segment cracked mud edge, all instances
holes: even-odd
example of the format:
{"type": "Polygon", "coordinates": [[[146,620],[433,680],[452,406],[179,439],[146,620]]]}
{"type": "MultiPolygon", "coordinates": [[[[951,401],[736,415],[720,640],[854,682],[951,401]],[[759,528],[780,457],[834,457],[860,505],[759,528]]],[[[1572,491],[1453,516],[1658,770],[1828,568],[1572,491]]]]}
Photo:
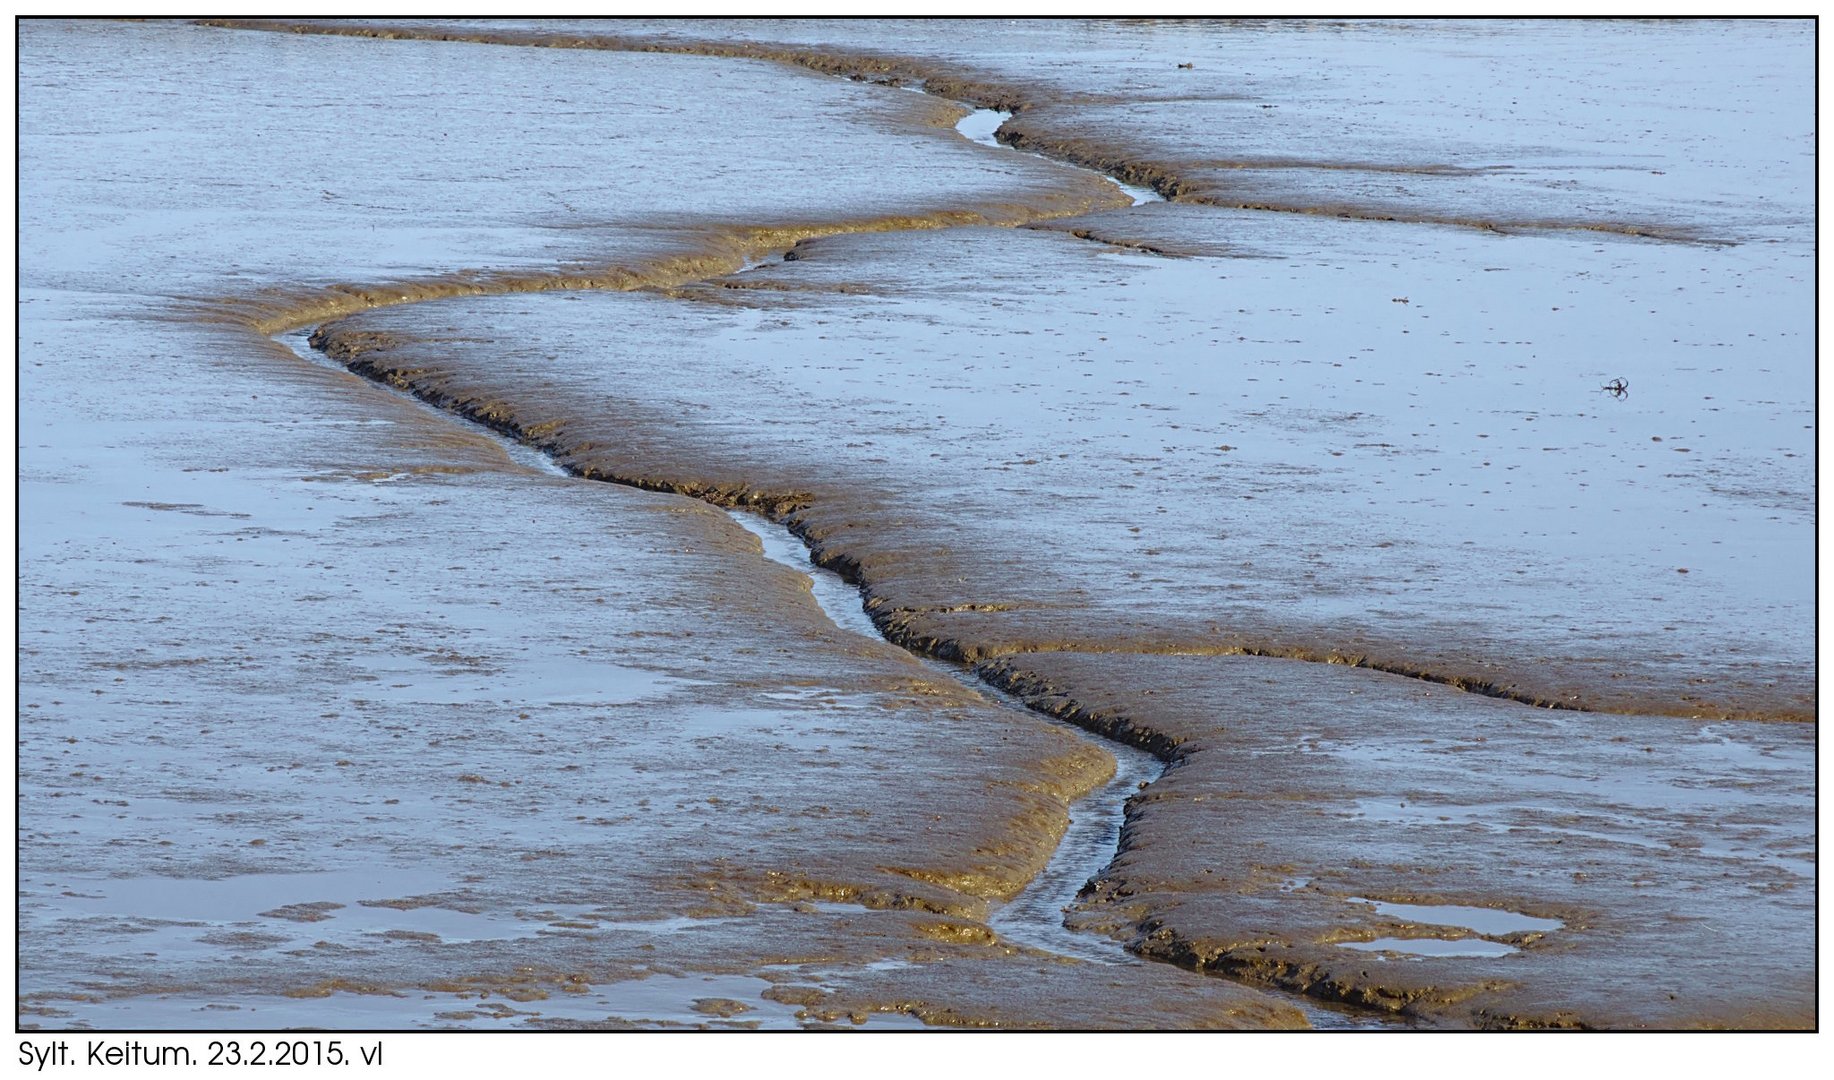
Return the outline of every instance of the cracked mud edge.
{"type": "MultiPolygon", "coordinates": [[[[1685,226],[1609,219],[1502,219],[1390,209],[1379,204],[1320,204],[1245,197],[1205,190],[1203,183],[1181,173],[1177,163],[1153,160],[1133,149],[1079,136],[1054,136],[1025,127],[1023,113],[1044,105],[1101,102],[1086,94],[1053,101],[1046,91],[908,56],[783,43],[686,38],[666,40],[633,35],[500,30],[470,31],[452,27],[362,24],[271,19],[212,18],[193,20],[194,25],[222,29],[367,38],[665,54],[771,61],[856,81],[907,88],[981,108],[1014,114],[993,135],[1003,145],[1104,175],[1122,183],[1152,191],[1163,199],[1239,210],[1302,214],[1358,220],[1456,226],[1506,234],[1557,231],[1596,232],[1652,241],[1729,247],[1733,240],[1706,237],[1685,226]]],[[[1465,175],[1507,170],[1509,165],[1464,167],[1432,162],[1392,164],[1264,158],[1222,163],[1274,171],[1366,171],[1428,175],[1465,175]]]]}

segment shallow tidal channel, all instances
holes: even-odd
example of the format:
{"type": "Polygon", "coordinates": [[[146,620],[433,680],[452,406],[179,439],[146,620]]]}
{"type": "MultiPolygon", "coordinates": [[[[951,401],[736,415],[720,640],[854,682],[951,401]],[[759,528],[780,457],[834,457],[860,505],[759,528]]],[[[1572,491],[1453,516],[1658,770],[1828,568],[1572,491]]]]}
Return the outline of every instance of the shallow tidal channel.
{"type": "MultiPolygon", "coordinates": [[[[1005,941],[1060,957],[1102,965],[1135,965],[1147,963],[1119,941],[1070,929],[1064,917],[1086,885],[1109,865],[1118,850],[1129,799],[1165,773],[1165,764],[1147,751],[1100,737],[1069,722],[1045,717],[1054,726],[1113,756],[1114,776],[1070,805],[1070,823],[1045,868],[1015,897],[995,910],[987,925],[1005,941]]],[[[753,512],[731,509],[727,517],[759,540],[764,557],[805,577],[815,603],[836,627],[877,642],[884,639],[863,606],[861,591],[834,571],[814,564],[802,539],[753,512]]],[[[1329,1030],[1407,1027],[1408,1021],[1377,1012],[1321,1003],[1300,995],[1275,993],[1300,1009],[1314,1029],[1329,1030]]],[[[912,653],[927,670],[960,684],[990,706],[1038,717],[1023,704],[979,679],[968,666],[912,653]]],[[[574,477],[544,452],[486,428],[487,433],[517,465],[552,476],[572,478],[583,484],[598,482],[574,477]]],[[[278,339],[307,362],[359,378],[309,344],[310,329],[283,334],[278,339]]],[[[398,390],[399,394],[432,417],[447,423],[464,423],[445,411],[398,390]]],[[[642,1002],[642,982],[627,996],[633,1004],[642,1002]]],[[[874,1018],[872,1027],[896,1026],[896,1019],[874,1018]]]]}
{"type": "MultiPolygon", "coordinates": [[[[1127,799],[1164,772],[1164,764],[1147,752],[1100,738],[1065,722],[1062,728],[1114,755],[1116,772],[1109,781],[1070,805],[1071,822],[1046,868],[1019,894],[993,914],[988,926],[1010,941],[1060,955],[1103,964],[1141,962],[1116,942],[1076,932],[1064,926],[1063,911],[1075,900],[1085,884],[1109,865],[1118,845],[1127,799]]],[[[731,511],[732,519],[761,539],[766,557],[809,577],[816,600],[837,625],[875,639],[879,632],[859,604],[859,592],[833,571],[811,564],[807,550],[794,538],[744,511],[731,511]]],[[[956,681],[992,705],[1026,712],[1025,707],[980,681],[967,667],[932,658],[918,657],[926,668],[956,681]]]]}
{"type": "MultiPolygon", "coordinates": [[[[1119,943],[1072,931],[1064,924],[1064,913],[1088,882],[1109,865],[1120,839],[1128,799],[1164,772],[1165,764],[1141,749],[1100,738],[1072,724],[1052,720],[1054,724],[1113,755],[1117,766],[1110,780],[1072,804],[1070,824],[1047,866],[1022,892],[1000,908],[988,924],[1005,939],[1044,951],[1100,964],[1141,963],[1119,943]]],[[[878,641],[882,636],[861,605],[861,593],[833,571],[813,565],[800,541],[754,514],[733,509],[728,516],[759,539],[766,557],[808,577],[816,603],[838,627],[878,641]]],[[[919,655],[926,668],[954,680],[990,704],[1025,712],[1027,708],[977,679],[967,667],[919,655]]],[[[954,127],[964,139],[996,149],[1009,149],[994,136],[1011,112],[973,108],[954,127]]],[[[492,433],[512,461],[554,476],[571,475],[547,455],[514,439],[492,433]]],[[[283,343],[307,362],[344,370],[309,344],[310,328],[280,336],[283,343]]],[[[1165,200],[1153,190],[1106,177],[1139,205],[1165,200]]],[[[419,401],[421,407],[444,416],[436,407],[419,401]]]]}
{"type": "Polygon", "coordinates": [[[1788,1027],[1812,1024],[1816,862],[1813,618],[1812,23],[1481,23],[1285,24],[911,23],[897,58],[874,23],[376,24],[220,25],[30,21],[20,27],[19,1021],[23,1026],[812,1027],[1788,1027]]]}
{"type": "MultiPolygon", "coordinates": [[[[1067,731],[1115,756],[1116,774],[1105,784],[1072,804],[1070,825],[1046,869],[991,918],[989,926],[1008,940],[1055,954],[1103,964],[1142,962],[1117,943],[1074,932],[1064,925],[1063,912],[1089,880],[1100,872],[1114,856],[1125,814],[1125,800],[1163,772],[1164,764],[1143,750],[1101,739],[1073,725],[1052,721],[1067,731]]],[[[863,608],[860,591],[835,572],[812,564],[807,547],[797,537],[754,513],[730,509],[729,518],[758,539],[767,558],[804,576],[820,609],[839,628],[875,641],[883,638],[863,608]]],[[[926,657],[917,657],[927,669],[959,683],[991,705],[1026,712],[1025,707],[981,682],[964,666],[926,657]]],[[[555,476],[572,476],[545,453],[493,431],[490,435],[518,465],[555,476]]],[[[310,329],[282,335],[279,339],[305,361],[340,371],[345,368],[308,344],[310,329]]],[[[462,423],[448,413],[403,392],[402,396],[447,423],[462,423]]]]}

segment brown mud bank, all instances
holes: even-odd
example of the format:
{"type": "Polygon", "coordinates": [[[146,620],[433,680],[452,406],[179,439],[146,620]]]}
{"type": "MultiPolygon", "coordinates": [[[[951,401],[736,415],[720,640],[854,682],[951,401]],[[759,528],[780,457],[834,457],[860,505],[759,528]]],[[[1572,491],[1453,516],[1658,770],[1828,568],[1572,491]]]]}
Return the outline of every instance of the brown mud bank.
{"type": "Polygon", "coordinates": [[[406,323],[397,316],[345,319],[319,327],[311,342],[353,371],[537,447],[579,476],[765,512],[805,539],[818,563],[864,588],[867,612],[890,641],[925,655],[972,664],[1008,655],[1062,651],[1135,656],[1258,656],[1370,669],[1543,708],[1613,713],[1807,721],[1815,714],[1794,682],[1728,667],[1705,684],[1697,668],[1671,657],[1548,655],[1514,661],[1504,644],[1489,653],[1470,641],[1395,638],[1360,630],[1334,636],[1279,625],[1274,614],[1233,611],[1204,618],[1106,612],[1096,630],[1077,599],[997,573],[1001,569],[939,539],[954,532],[941,508],[902,502],[893,490],[862,490],[828,470],[814,470],[738,446],[660,405],[607,398],[538,359],[521,355],[515,342],[430,330],[440,316],[431,314],[406,323]],[[962,583],[993,577],[1006,582],[998,594],[965,595],[962,583]]]}
{"type": "Polygon", "coordinates": [[[533,47],[657,53],[771,61],[793,65],[823,74],[896,86],[920,83],[928,93],[1008,113],[1029,107],[1031,101],[1026,89],[926,59],[879,51],[850,51],[790,44],[706,38],[661,38],[630,34],[580,33],[310,21],[214,18],[198,20],[196,25],[229,29],[371,38],[382,40],[418,40],[518,47],[533,47]]]}
{"type": "Polygon", "coordinates": [[[1168,200],[1238,210],[1304,214],[1354,220],[1452,226],[1498,233],[1593,232],[1658,241],[1705,244],[1730,243],[1702,235],[1696,228],[1676,223],[1619,220],[1580,213],[1564,217],[1501,214],[1475,207],[1463,211],[1452,208],[1467,198],[1464,192],[1437,192],[1434,185],[1467,183],[1507,171],[1508,166],[1461,166],[1433,163],[1403,164],[1328,159],[1314,160],[1250,157],[1223,159],[1171,152],[1156,154],[1126,142],[1087,134],[1091,118],[1073,107],[1036,109],[1015,117],[1000,128],[998,139],[1012,147],[1110,175],[1130,184],[1151,188],[1168,200]],[[1360,177],[1366,183],[1386,176],[1406,180],[1415,188],[1398,198],[1345,197],[1346,176],[1360,177]]]}
{"type": "Polygon", "coordinates": [[[1143,955],[1209,973],[1452,1025],[1503,1028],[1804,1028],[1814,1026],[1814,736],[1805,726],[1709,725],[1657,717],[1582,718],[1530,710],[1368,672],[1248,658],[1120,657],[1067,654],[1014,656],[980,666],[982,676],[1048,713],[1158,753],[1172,764],[1165,777],[1130,801],[1120,856],[1084,893],[1071,925],[1115,936],[1143,955]]]}
{"type": "MultiPolygon", "coordinates": [[[[1130,125],[1107,110],[1138,108],[1137,94],[1116,88],[1079,90],[1021,73],[979,71],[960,62],[849,46],[625,33],[590,33],[431,25],[424,26],[318,21],[213,18],[197,21],[200,26],[253,31],[504,46],[670,54],[770,61],[829,75],[891,86],[920,86],[929,94],[1015,115],[994,134],[1000,142],[1018,149],[1091,170],[1152,191],[1167,199],[1235,209],[1453,226],[1503,233],[1579,230],[1661,241],[1720,244],[1689,223],[1626,219],[1594,212],[1577,203],[1561,213],[1501,211],[1464,188],[1472,179],[1509,171],[1508,162],[1461,165],[1432,160],[1374,161],[1355,158],[1284,158],[1251,144],[1233,158],[1154,145],[1148,140],[1111,134],[1130,125]],[[1410,180],[1412,189],[1378,183],[1385,178],[1410,180]],[[1389,195],[1346,194],[1378,187],[1389,195]],[[1326,185],[1313,184],[1319,173],[1332,177],[1326,185]]],[[[1205,92],[1204,101],[1230,100],[1234,92],[1205,92]]],[[[1278,136],[1260,135],[1277,146],[1278,136]]]]}
{"type": "Polygon", "coordinates": [[[1107,182],[1089,176],[1065,176],[1059,190],[1041,193],[1030,200],[892,214],[853,221],[785,223],[749,226],[704,226],[682,230],[661,239],[646,238],[645,249],[623,260],[591,267],[547,270],[461,271],[453,274],[382,282],[267,287],[245,295],[186,299],[184,318],[245,327],[264,337],[373,308],[459,297],[573,290],[610,290],[667,289],[728,275],[769,254],[785,252],[810,239],[855,233],[920,231],[975,226],[1016,227],[1126,205],[1128,199],[1107,182]]]}

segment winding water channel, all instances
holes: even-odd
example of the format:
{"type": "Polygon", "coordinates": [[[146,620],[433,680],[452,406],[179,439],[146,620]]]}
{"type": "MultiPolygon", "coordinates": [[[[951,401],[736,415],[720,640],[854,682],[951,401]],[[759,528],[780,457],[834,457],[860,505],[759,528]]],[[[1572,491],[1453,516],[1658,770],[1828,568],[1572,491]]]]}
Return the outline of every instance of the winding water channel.
{"type": "MultiPolygon", "coordinates": [[[[1017,895],[989,918],[989,927],[1011,942],[1067,958],[1104,965],[1146,963],[1117,940],[1070,930],[1063,917],[1086,883],[1104,871],[1118,851],[1129,798],[1165,773],[1166,764],[1142,749],[1108,740],[1070,723],[1050,717],[1051,724],[1111,754],[1117,765],[1112,778],[1070,805],[1070,823],[1046,867],[1017,895]]],[[[833,571],[815,565],[806,546],[795,535],[743,510],[728,510],[731,519],[760,539],[765,557],[808,577],[815,602],[837,627],[870,638],[883,638],[863,607],[861,591],[833,571]]],[[[1302,996],[1273,991],[1301,1009],[1315,1029],[1337,1029],[1402,1026],[1396,1018],[1368,1011],[1324,1007],[1302,996]]],[[[1023,703],[978,678],[969,667],[913,653],[928,670],[957,682],[992,706],[1031,713],[1023,703]]],[[[974,108],[954,126],[960,136],[976,143],[1021,154],[1000,142],[994,134],[1012,113],[974,108]]],[[[516,464],[553,476],[574,476],[545,453],[502,434],[486,430],[516,464]]],[[[308,344],[312,327],[276,336],[305,361],[344,372],[345,368],[308,344]]],[[[1164,200],[1157,192],[1105,176],[1139,205],[1164,200]]],[[[401,390],[396,391],[426,410],[450,421],[452,415],[401,390]]],[[[1055,161],[1061,168],[1080,168],[1055,161]]]]}
{"type": "MultiPolygon", "coordinates": [[[[1054,726],[1113,755],[1117,767],[1112,778],[1070,805],[1070,823],[1046,866],[1024,889],[989,918],[989,927],[1011,942],[1067,958],[1107,965],[1146,963],[1117,940],[1073,931],[1065,924],[1064,911],[1075,902],[1084,885],[1108,866],[1118,850],[1129,798],[1164,773],[1165,764],[1144,750],[1103,738],[1073,724],[1047,717],[1054,726]]],[[[864,609],[861,591],[832,570],[815,565],[805,544],[795,535],[743,510],[728,510],[729,518],[759,539],[764,557],[807,577],[817,606],[839,628],[871,639],[883,637],[864,609]]],[[[1325,1007],[1305,997],[1270,989],[1302,1011],[1314,1028],[1322,1030],[1404,1026],[1396,1019],[1379,1013],[1325,1007]]],[[[1030,713],[1024,704],[979,679],[967,666],[912,653],[927,670],[961,684],[990,706],[1030,713]]],[[[501,447],[513,462],[531,470],[588,484],[599,482],[576,477],[543,452],[485,427],[484,433],[501,447]]],[[[309,345],[310,327],[276,337],[304,361],[359,377],[309,345]]],[[[451,414],[404,391],[395,391],[431,415],[456,423],[451,414]]]]}
{"type": "Polygon", "coordinates": [[[1049,1026],[1079,1030],[1408,1026],[1499,1028],[1813,1027],[1816,854],[1813,617],[1813,23],[1271,22],[682,23],[27,20],[20,28],[19,1025],[592,1027],[1049,1026]]]}

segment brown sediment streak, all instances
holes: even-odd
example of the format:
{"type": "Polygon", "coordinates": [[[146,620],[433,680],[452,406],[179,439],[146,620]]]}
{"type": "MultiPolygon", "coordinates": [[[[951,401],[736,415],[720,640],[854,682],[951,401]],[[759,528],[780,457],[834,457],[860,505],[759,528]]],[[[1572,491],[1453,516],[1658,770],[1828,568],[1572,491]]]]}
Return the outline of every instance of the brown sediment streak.
{"type": "MultiPolygon", "coordinates": [[[[1457,226],[1501,233],[1561,231],[1587,231],[1669,242],[1723,245],[1731,241],[1707,238],[1681,226],[1599,219],[1514,219],[1417,212],[1374,205],[1320,204],[1241,197],[1209,190],[1190,170],[1334,171],[1443,176],[1479,175],[1509,169],[1508,165],[1470,167],[1436,163],[1381,163],[1263,157],[1197,160],[1181,163],[1149,160],[1133,148],[1084,137],[1055,137],[1027,129],[1023,122],[1007,121],[994,136],[1008,146],[1099,172],[1128,184],[1153,190],[1165,199],[1231,209],[1316,215],[1343,219],[1457,226]]],[[[701,56],[772,61],[830,75],[892,86],[921,83],[926,92],[987,109],[1020,114],[1043,105],[1082,102],[1082,97],[1058,95],[937,64],[933,61],[887,53],[839,50],[778,43],[705,39],[656,39],[633,35],[491,30],[280,20],[215,18],[194,21],[196,25],[218,28],[352,37],[701,56]]]]}
{"type": "Polygon", "coordinates": [[[1451,176],[1478,175],[1510,170],[1513,166],[1504,165],[1482,166],[1459,166],[1447,164],[1416,164],[1337,160],[1319,160],[1269,157],[1255,158],[1206,159],[1190,163],[1202,168],[1232,170],[1302,170],[1368,172],[1408,175],[1451,176]]]}
{"type": "Polygon", "coordinates": [[[1559,700],[1506,687],[1478,677],[1432,671],[1412,663],[1374,658],[1366,655],[1296,646],[1219,645],[1215,646],[1156,646],[1149,644],[1130,646],[1126,644],[1090,647],[1085,643],[1078,643],[1055,650],[1025,650],[978,662],[977,671],[985,669],[987,681],[1005,687],[1000,673],[1010,669],[1011,659],[1029,652],[1065,651],[1119,655],[1208,656],[1239,656],[1286,660],[1363,668],[1445,686],[1463,692],[1517,702],[1539,708],[1585,712],[1612,711],[1594,706],[1559,700]]]}
{"type": "Polygon", "coordinates": [[[820,73],[896,86],[921,82],[929,93],[999,111],[1020,111],[1032,105],[1031,96],[1021,88],[939,66],[929,61],[887,53],[834,50],[776,43],[706,39],[659,39],[617,34],[573,34],[553,32],[502,30],[474,31],[452,28],[280,20],[215,18],[195,20],[195,25],[219,28],[399,40],[418,40],[523,47],[544,47],[764,60],[794,65],[820,73]]]}
{"type": "Polygon", "coordinates": [[[950,208],[848,221],[706,229],[687,240],[687,251],[594,268],[538,271],[466,272],[380,283],[270,289],[244,296],[192,299],[192,312],[205,320],[244,325],[265,337],[377,307],[454,297],[569,290],[625,291],[674,288],[730,274],[763,255],[788,250],[805,241],[821,237],[870,232],[917,231],[972,226],[1013,227],[1125,204],[1125,197],[1109,185],[1092,183],[1086,194],[1041,194],[1034,203],[991,204],[972,209],[950,208]]]}
{"type": "Polygon", "coordinates": [[[1455,226],[1499,233],[1525,233],[1555,231],[1588,231],[1670,242],[1719,246],[1731,241],[1708,238],[1681,226],[1602,219],[1531,219],[1431,213],[1376,204],[1287,201],[1216,191],[1192,172],[1208,169],[1267,172],[1288,171],[1342,171],[1441,176],[1486,174],[1510,168],[1506,166],[1467,168],[1444,165],[1380,164],[1271,159],[1207,160],[1180,163],[1146,160],[1130,148],[1088,138],[1051,136],[1028,129],[1021,120],[1003,124],[995,137],[1011,147],[1104,173],[1131,185],[1150,188],[1170,201],[1238,210],[1301,214],[1352,220],[1455,226]]]}
{"type": "Polygon", "coordinates": [[[1035,223],[1023,227],[1029,229],[1067,233],[1071,236],[1125,251],[1135,251],[1146,254],[1164,257],[1181,257],[1201,254],[1198,250],[1180,248],[1175,245],[1121,237],[1104,233],[1096,228],[1082,225],[1072,226],[1056,223],[1035,223]]]}
{"type": "Polygon", "coordinates": [[[1241,200],[1233,196],[1191,192],[1180,197],[1181,201],[1229,209],[1300,214],[1354,220],[1454,226],[1504,234],[1561,231],[1593,232],[1659,241],[1710,246],[1730,246],[1733,241],[1703,237],[1680,227],[1622,222],[1549,219],[1488,218],[1454,215],[1424,214],[1358,205],[1285,203],[1256,200],[1241,200]]]}
{"type": "MultiPolygon", "coordinates": [[[[1025,702],[1028,707],[1152,754],[1171,765],[1179,763],[1181,739],[1137,722],[1119,713],[1089,711],[1059,688],[1024,668],[1025,652],[978,661],[973,668],[980,679],[1025,702]]],[[[1056,651],[1111,655],[1122,654],[1180,656],[1243,656],[1356,666],[1445,685],[1461,691],[1511,700],[1538,707],[1590,711],[1582,706],[1538,699],[1530,695],[1514,693],[1484,682],[1426,672],[1403,665],[1374,662],[1365,657],[1298,649],[1272,649],[1243,646],[1208,649],[1141,649],[1085,647],[1080,645],[1056,651]]]]}
{"type": "MultiPolygon", "coordinates": [[[[868,582],[866,608],[885,638],[913,652],[980,667],[1046,653],[1079,653],[1108,655],[1250,657],[1362,668],[1543,709],[1605,714],[1650,715],[1741,721],[1810,722],[1816,718],[1813,703],[1800,695],[1748,686],[1723,689],[1723,700],[1677,690],[1659,680],[1647,685],[1612,685],[1582,665],[1551,673],[1536,665],[1502,663],[1482,656],[1448,655],[1405,641],[1356,638],[1353,644],[1307,636],[1277,627],[1189,633],[1145,627],[1108,627],[1107,634],[1077,631],[1030,633],[962,626],[947,615],[985,610],[969,604],[923,607],[898,606],[876,596],[868,582]]],[[[857,561],[847,560],[849,571],[858,574],[857,561]]]]}

